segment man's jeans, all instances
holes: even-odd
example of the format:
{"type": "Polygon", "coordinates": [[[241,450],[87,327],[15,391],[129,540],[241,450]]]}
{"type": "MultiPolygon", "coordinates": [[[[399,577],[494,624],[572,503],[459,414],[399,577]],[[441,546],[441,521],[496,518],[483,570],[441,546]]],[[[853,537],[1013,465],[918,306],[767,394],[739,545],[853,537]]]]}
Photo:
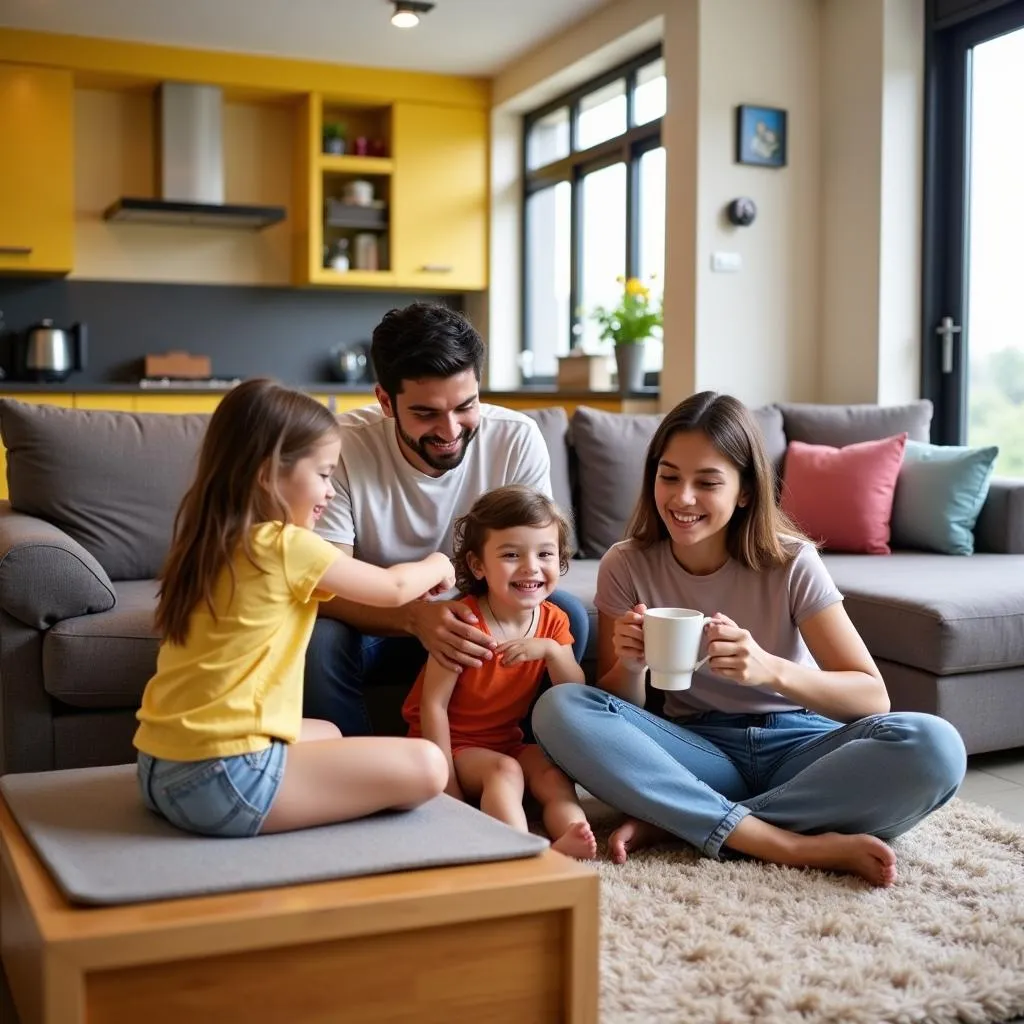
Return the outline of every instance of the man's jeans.
{"type": "MultiPolygon", "coordinates": [[[[317,621],[307,650],[304,686],[304,717],[332,721],[345,736],[370,735],[373,731],[364,700],[364,690],[382,684],[402,684],[408,691],[426,660],[426,651],[414,636],[381,637],[362,634],[343,622],[321,616],[317,621]]],[[[586,609],[581,601],[566,591],[556,590],[548,599],[567,614],[572,635],[574,656],[580,661],[586,648],[589,632],[589,622],[586,609]]],[[[529,719],[523,727],[529,737],[529,719]]]]}
{"type": "Polygon", "coordinates": [[[793,833],[814,834],[826,832],[869,833],[887,840],[908,830],[955,795],[967,769],[963,740],[949,722],[929,714],[906,712],[874,715],[843,725],[810,711],[747,715],[706,712],[678,725],[592,686],[566,685],[552,688],[538,699],[532,718],[536,740],[551,760],[595,797],[621,811],[662,828],[715,858],[729,834],[747,813],[793,833]]]}

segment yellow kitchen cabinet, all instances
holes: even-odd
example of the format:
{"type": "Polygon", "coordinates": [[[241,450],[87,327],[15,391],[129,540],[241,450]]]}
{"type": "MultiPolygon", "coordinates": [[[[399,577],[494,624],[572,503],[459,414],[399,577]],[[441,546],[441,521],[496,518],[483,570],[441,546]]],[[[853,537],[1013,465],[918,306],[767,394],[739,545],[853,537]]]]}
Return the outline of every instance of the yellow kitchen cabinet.
{"type": "Polygon", "coordinates": [[[0,63],[0,177],[0,274],[66,274],[73,268],[74,234],[73,81],[70,71],[0,63]]]}
{"type": "Polygon", "coordinates": [[[147,394],[136,395],[135,402],[136,412],[173,414],[190,413],[212,413],[223,397],[222,393],[186,394],[147,394]]]}
{"type": "MultiPolygon", "coordinates": [[[[8,398],[29,404],[38,405],[42,404],[68,408],[73,407],[74,396],[70,394],[37,394],[15,393],[0,393],[0,398],[8,398]]],[[[0,444],[0,500],[6,500],[9,496],[7,480],[6,450],[0,444]]]]}
{"type": "Polygon", "coordinates": [[[74,394],[74,408],[88,410],[135,412],[137,399],[133,394],[83,393],[74,394]]]}
{"type": "Polygon", "coordinates": [[[392,139],[394,163],[391,191],[391,270],[401,287],[453,290],[481,290],[487,287],[488,150],[488,113],[483,110],[402,102],[392,106],[392,139]]]}

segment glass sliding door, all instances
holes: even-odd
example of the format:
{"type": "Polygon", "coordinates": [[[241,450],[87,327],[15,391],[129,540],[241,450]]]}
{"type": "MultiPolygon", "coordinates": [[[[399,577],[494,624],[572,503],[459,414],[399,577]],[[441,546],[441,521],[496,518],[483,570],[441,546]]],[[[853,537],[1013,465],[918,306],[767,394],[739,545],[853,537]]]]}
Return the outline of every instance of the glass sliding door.
{"type": "Polygon", "coordinates": [[[924,330],[924,389],[937,405],[932,439],[947,444],[998,444],[997,474],[1024,477],[1024,134],[1024,0],[1012,0],[982,14],[931,33],[929,43],[929,101],[926,166],[924,330]]]}

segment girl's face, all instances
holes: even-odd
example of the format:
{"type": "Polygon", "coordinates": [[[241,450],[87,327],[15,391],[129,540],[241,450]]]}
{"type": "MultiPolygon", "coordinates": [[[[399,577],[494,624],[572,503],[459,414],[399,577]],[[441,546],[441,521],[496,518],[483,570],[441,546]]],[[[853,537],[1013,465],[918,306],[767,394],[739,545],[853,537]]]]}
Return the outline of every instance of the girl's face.
{"type": "Polygon", "coordinates": [[[677,556],[687,551],[715,554],[725,551],[726,529],[738,505],[746,504],[747,498],[741,491],[740,474],[735,465],[715,447],[702,431],[687,431],[674,434],[667,443],[658,464],[654,490],[654,497],[658,512],[667,529],[677,556]]]}
{"type": "Polygon", "coordinates": [[[332,484],[332,475],[337,466],[340,453],[340,439],[331,438],[321,443],[308,455],[300,459],[291,467],[283,472],[279,484],[279,491],[287,504],[293,524],[312,529],[335,494],[332,484]]]}
{"type": "Polygon", "coordinates": [[[471,553],[467,558],[470,569],[477,578],[486,580],[489,603],[500,607],[521,610],[536,607],[546,599],[556,587],[560,575],[559,566],[558,525],[554,522],[542,527],[523,526],[489,531],[479,558],[471,553]]]}

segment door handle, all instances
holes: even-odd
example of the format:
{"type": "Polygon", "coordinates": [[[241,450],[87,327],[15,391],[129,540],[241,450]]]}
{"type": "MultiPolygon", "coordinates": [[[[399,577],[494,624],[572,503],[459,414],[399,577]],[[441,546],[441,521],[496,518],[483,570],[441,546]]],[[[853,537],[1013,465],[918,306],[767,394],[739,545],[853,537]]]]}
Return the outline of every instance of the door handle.
{"type": "Polygon", "coordinates": [[[943,374],[950,374],[953,370],[954,341],[956,336],[961,333],[962,327],[956,324],[951,316],[945,316],[941,319],[940,326],[936,328],[936,333],[941,337],[941,370],[943,374]]]}
{"type": "Polygon", "coordinates": [[[445,273],[449,273],[453,271],[453,266],[449,264],[424,264],[419,267],[421,272],[445,273]]]}
{"type": "Polygon", "coordinates": [[[0,255],[27,256],[32,253],[34,247],[28,246],[16,246],[0,245],[0,255]]]}

